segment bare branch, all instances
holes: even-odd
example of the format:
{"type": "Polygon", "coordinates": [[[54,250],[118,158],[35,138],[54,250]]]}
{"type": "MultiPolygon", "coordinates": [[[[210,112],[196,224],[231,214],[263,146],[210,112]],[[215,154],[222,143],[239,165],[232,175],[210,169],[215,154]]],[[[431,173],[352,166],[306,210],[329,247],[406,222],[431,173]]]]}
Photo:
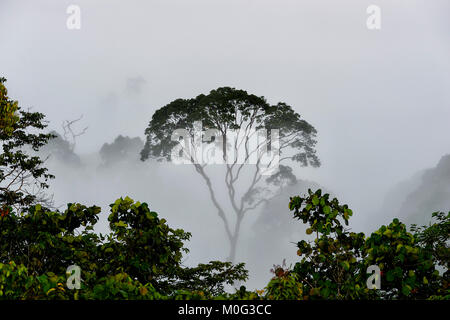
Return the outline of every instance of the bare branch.
{"type": "Polygon", "coordinates": [[[68,141],[70,145],[71,150],[73,151],[75,147],[76,143],[76,138],[86,133],[88,127],[83,128],[81,131],[77,132],[74,131],[73,126],[76,122],[80,121],[83,117],[83,115],[81,115],[78,119],[72,120],[65,120],[62,122],[63,136],[64,140],[68,141]],[[69,141],[68,135],[70,134],[71,138],[70,136],[71,141],[69,141]]]}

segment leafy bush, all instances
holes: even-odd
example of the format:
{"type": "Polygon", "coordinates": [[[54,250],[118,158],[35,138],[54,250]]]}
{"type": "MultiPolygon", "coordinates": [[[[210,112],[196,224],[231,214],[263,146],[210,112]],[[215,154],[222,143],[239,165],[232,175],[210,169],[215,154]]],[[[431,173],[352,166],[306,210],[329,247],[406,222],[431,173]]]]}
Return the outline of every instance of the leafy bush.
{"type": "Polygon", "coordinates": [[[219,295],[224,293],[224,283],[230,284],[247,279],[247,272],[242,264],[234,265],[230,263],[215,261],[192,268],[182,267],[181,262],[182,254],[188,252],[183,243],[190,238],[190,234],[180,229],[175,230],[170,228],[164,219],[160,219],[156,212],[150,211],[147,204],[136,202],[127,197],[112,204],[109,218],[111,233],[105,236],[94,233],[93,229],[98,220],[100,207],[87,207],[80,204],[69,204],[64,212],[52,211],[39,205],[33,206],[19,216],[13,211],[0,216],[1,241],[0,246],[0,258],[2,277],[0,281],[4,298],[11,299],[30,298],[34,299],[49,298],[103,299],[158,298],[173,298],[184,290],[188,292],[203,292],[203,295],[219,295]],[[66,268],[71,265],[77,265],[82,269],[82,286],[76,296],[64,289],[66,268]]]}
{"type": "MultiPolygon", "coordinates": [[[[314,192],[310,190],[307,198],[292,197],[289,206],[290,210],[294,211],[294,217],[301,220],[310,226],[306,231],[307,235],[314,234],[316,238],[311,243],[304,240],[297,243],[298,255],[303,257],[301,261],[296,264],[293,270],[298,276],[303,287],[305,298],[318,299],[423,299],[442,296],[446,295],[444,288],[448,288],[448,271],[442,277],[436,268],[439,262],[427,246],[424,246],[424,231],[420,234],[412,234],[406,231],[406,226],[397,219],[387,226],[382,226],[368,237],[361,233],[349,232],[342,224],[348,225],[349,219],[354,212],[345,205],[340,205],[336,198],[330,200],[328,194],[322,195],[321,190],[314,192]],[[381,271],[381,290],[371,290],[367,288],[366,281],[368,277],[367,268],[372,265],[377,265],[381,271]]],[[[449,248],[441,243],[440,248],[444,247],[449,248]]],[[[448,243],[448,232],[445,239],[448,243]]]]}

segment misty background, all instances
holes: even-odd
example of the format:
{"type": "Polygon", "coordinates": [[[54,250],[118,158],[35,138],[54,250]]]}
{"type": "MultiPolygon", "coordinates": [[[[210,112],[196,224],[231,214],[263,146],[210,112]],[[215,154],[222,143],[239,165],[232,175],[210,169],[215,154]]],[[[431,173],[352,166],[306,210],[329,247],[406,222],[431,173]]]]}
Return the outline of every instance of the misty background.
{"type": "Polygon", "coordinates": [[[105,143],[112,144],[118,136],[145,139],[144,131],[155,111],[177,98],[190,98],[222,86],[235,87],[266,98],[271,105],[281,101],[290,105],[318,130],[317,151],[323,165],[318,168],[292,167],[300,182],[272,201],[268,206],[252,212],[244,220],[237,260],[246,262],[250,273],[248,286],[261,288],[270,276],[269,269],[286,257],[288,264],[296,261],[294,243],[304,237],[304,225],[291,219],[288,208],[289,196],[305,193],[308,187],[322,187],[355,211],[350,224],[354,230],[368,232],[399,217],[408,222],[427,223],[434,210],[450,210],[450,158],[444,156],[450,153],[450,4],[447,0],[371,1],[352,0],[334,1],[243,0],[77,1],[41,1],[0,0],[0,72],[6,79],[10,97],[19,101],[19,106],[45,113],[50,129],[62,134],[61,122],[84,117],[74,126],[78,131],[88,126],[86,133],[78,137],[69,158],[53,155],[46,163],[56,178],[50,185],[55,203],[63,209],[68,201],[104,207],[100,231],[107,232],[108,205],[121,195],[145,202],[171,225],[192,232],[193,237],[187,245],[191,251],[184,262],[189,265],[227,257],[228,246],[222,224],[207,194],[207,188],[191,166],[139,161],[139,141],[135,142],[121,158],[99,152],[105,143]],[[75,4],[81,8],[81,30],[70,30],[66,28],[67,6],[75,4]],[[381,30],[368,30],[366,8],[373,4],[381,7],[381,30]]]}

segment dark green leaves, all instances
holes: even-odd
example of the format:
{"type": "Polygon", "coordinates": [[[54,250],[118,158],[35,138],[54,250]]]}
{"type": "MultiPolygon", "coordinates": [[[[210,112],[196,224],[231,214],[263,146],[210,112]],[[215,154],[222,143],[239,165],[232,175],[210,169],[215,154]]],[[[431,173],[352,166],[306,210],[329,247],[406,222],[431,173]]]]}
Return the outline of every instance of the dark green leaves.
{"type": "Polygon", "coordinates": [[[75,299],[85,299],[91,297],[99,299],[116,298],[150,298],[162,293],[171,296],[181,289],[200,290],[205,294],[218,294],[223,292],[224,283],[231,284],[235,281],[245,280],[248,274],[243,264],[234,265],[217,261],[191,268],[181,266],[182,255],[188,251],[184,246],[184,241],[189,240],[191,234],[179,229],[170,229],[165,219],[160,219],[157,213],[150,210],[146,203],[135,202],[129,197],[119,199],[112,204],[109,218],[111,233],[105,236],[96,234],[92,230],[98,219],[100,207],[87,207],[80,204],[69,204],[64,212],[51,211],[39,205],[30,207],[23,215],[16,215],[13,211],[0,218],[0,286],[7,285],[12,289],[17,283],[17,297],[53,299],[75,298],[74,293],[62,290],[66,268],[74,263],[82,269],[83,289],[75,299]],[[33,292],[24,292],[24,285],[33,286],[33,292]],[[14,267],[1,265],[13,260],[14,267]],[[27,273],[27,277],[20,278],[17,272],[27,273]],[[2,279],[2,269],[5,275],[2,279]]]}
{"type": "Polygon", "coordinates": [[[448,219],[444,214],[434,214],[442,222],[423,229],[416,235],[407,232],[406,227],[396,218],[387,226],[382,226],[367,239],[363,233],[348,232],[342,225],[343,221],[346,225],[354,212],[346,205],[340,205],[337,199],[330,200],[328,194],[323,194],[320,190],[314,191],[308,190],[308,197],[292,197],[288,208],[294,212],[294,217],[308,224],[305,234],[314,235],[315,240],[309,243],[304,240],[297,243],[298,253],[302,260],[295,265],[294,270],[301,280],[305,293],[310,292],[310,299],[379,299],[395,299],[410,298],[421,299],[437,293],[442,296],[448,295],[447,283],[436,270],[436,260],[433,260],[433,254],[438,255],[432,248],[437,244],[441,250],[446,248],[449,232],[442,232],[448,219]],[[381,291],[367,289],[366,284],[367,277],[366,270],[370,265],[378,265],[381,271],[381,291]],[[442,238],[442,242],[436,240],[442,238]]]}

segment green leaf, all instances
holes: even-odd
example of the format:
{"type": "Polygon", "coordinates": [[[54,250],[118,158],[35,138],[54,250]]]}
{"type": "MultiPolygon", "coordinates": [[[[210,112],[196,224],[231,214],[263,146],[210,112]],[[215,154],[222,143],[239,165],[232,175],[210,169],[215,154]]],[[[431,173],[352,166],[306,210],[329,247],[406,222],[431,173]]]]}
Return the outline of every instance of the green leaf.
{"type": "Polygon", "coordinates": [[[387,281],[392,282],[394,279],[394,272],[391,270],[389,270],[386,275],[386,277],[387,281]]]}
{"type": "Polygon", "coordinates": [[[317,196],[318,195],[314,195],[312,198],[312,201],[313,205],[317,206],[319,204],[319,200],[317,196]]]}
{"type": "Polygon", "coordinates": [[[342,261],[341,264],[344,268],[347,272],[348,271],[350,267],[350,265],[348,261],[342,261]]]}
{"type": "Polygon", "coordinates": [[[384,235],[390,238],[392,234],[392,231],[389,229],[387,229],[387,230],[383,232],[383,236],[384,235]]]}
{"type": "Polygon", "coordinates": [[[402,293],[406,296],[408,296],[409,295],[411,291],[411,287],[407,285],[406,285],[402,287],[402,293]]]}
{"type": "Polygon", "coordinates": [[[120,222],[116,222],[115,225],[118,227],[127,227],[128,225],[123,221],[118,221],[120,222]]]}

